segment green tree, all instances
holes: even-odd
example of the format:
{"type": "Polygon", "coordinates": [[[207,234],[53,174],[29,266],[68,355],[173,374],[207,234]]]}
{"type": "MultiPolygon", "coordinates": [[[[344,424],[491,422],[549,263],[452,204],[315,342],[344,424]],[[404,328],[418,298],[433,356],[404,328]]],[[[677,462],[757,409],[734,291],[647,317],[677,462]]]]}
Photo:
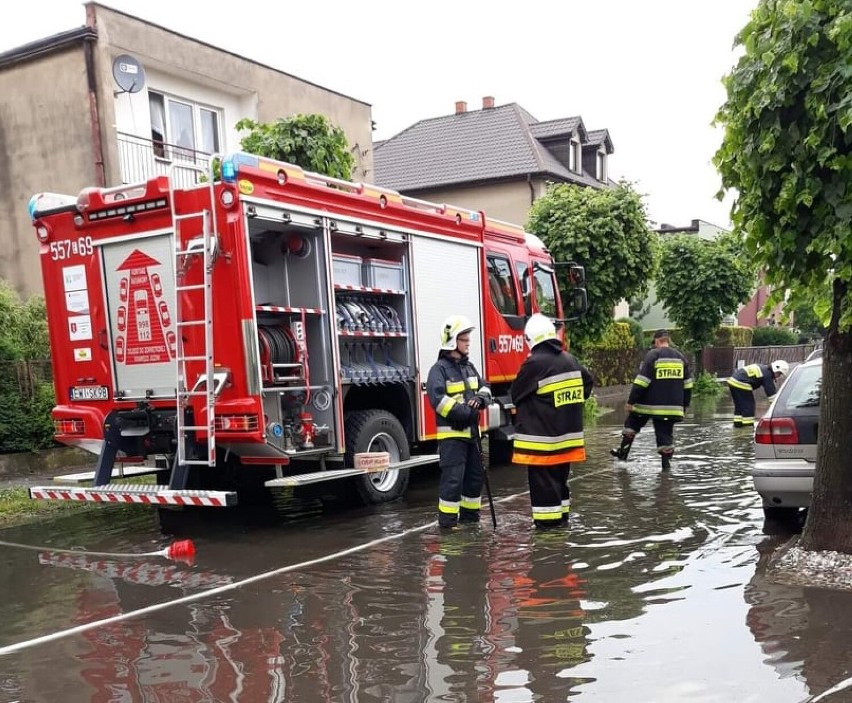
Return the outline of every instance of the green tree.
{"type": "Polygon", "coordinates": [[[258,123],[248,118],[240,120],[235,126],[238,131],[249,131],[241,140],[242,149],[251,153],[295,164],[307,170],[342,179],[350,179],[355,163],[343,130],[330,122],[323,114],[298,114],[269,123],[258,123]]]}
{"type": "MultiPolygon", "coordinates": [[[[611,323],[614,306],[621,300],[647,292],[648,281],[652,277],[656,258],[657,235],[649,229],[642,197],[625,181],[613,189],[595,189],[566,184],[553,185],[531,208],[527,225],[529,231],[539,236],[547,245],[556,261],[575,261],[585,266],[589,311],[580,321],[571,324],[570,337],[573,348],[582,349],[583,344],[599,339],[611,323]]],[[[566,300],[567,282],[561,281],[563,296],[566,300]]]]}
{"type": "Polygon", "coordinates": [[[657,293],[665,308],[668,316],[682,331],[686,338],[685,347],[696,354],[697,373],[701,371],[701,349],[713,343],[715,334],[725,315],[735,312],[738,305],[748,300],[755,280],[754,273],[746,258],[741,256],[732,237],[728,235],[712,241],[686,234],[662,237],[660,270],[656,281],[657,293]]]}
{"type": "Polygon", "coordinates": [[[753,258],[762,266],[778,300],[788,291],[792,306],[815,293],[822,295],[816,310],[828,321],[825,345],[818,449],[812,503],[800,545],[804,550],[852,552],[852,472],[848,471],[848,458],[852,450],[852,295],[852,154],[852,8],[848,0],[761,0],[736,40],[745,52],[725,80],[727,99],[716,118],[724,127],[723,141],[715,157],[724,188],[739,192],[731,214],[737,229],[744,234],[753,258]]]}

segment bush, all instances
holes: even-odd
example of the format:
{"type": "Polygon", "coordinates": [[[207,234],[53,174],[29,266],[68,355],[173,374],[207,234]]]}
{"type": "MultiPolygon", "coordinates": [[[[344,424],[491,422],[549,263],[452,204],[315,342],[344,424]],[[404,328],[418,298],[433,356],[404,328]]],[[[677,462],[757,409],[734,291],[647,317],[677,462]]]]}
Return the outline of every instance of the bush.
{"type": "Polygon", "coordinates": [[[584,422],[594,422],[601,413],[600,407],[595,396],[593,395],[585,399],[583,412],[584,422]]]}
{"type": "Polygon", "coordinates": [[[721,347],[746,347],[752,345],[752,328],[741,326],[724,326],[717,329],[714,342],[714,346],[721,347]]]}
{"type": "Polygon", "coordinates": [[[627,324],[634,339],[634,344],[636,348],[643,348],[643,329],[641,324],[636,320],[629,318],[619,318],[616,322],[620,324],[627,324]]]}
{"type": "Polygon", "coordinates": [[[585,345],[584,351],[611,350],[630,349],[634,348],[635,340],[629,323],[619,321],[611,323],[599,341],[585,345]]]}
{"type": "Polygon", "coordinates": [[[714,398],[721,394],[722,390],[721,384],[716,380],[715,376],[704,370],[695,380],[693,390],[693,396],[700,398],[714,398]]]}
{"type": "Polygon", "coordinates": [[[793,345],[797,343],[798,339],[797,335],[787,328],[766,326],[767,327],[759,327],[754,329],[752,342],[750,346],[780,346],[793,345]]]}

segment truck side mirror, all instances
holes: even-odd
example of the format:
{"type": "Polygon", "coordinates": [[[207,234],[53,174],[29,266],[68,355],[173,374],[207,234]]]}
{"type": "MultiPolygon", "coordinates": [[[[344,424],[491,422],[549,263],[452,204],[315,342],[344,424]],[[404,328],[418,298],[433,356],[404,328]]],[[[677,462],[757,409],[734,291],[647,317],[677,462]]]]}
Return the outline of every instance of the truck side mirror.
{"type": "Polygon", "coordinates": [[[581,287],[585,282],[585,272],[583,266],[576,264],[570,264],[568,268],[568,281],[571,287],[581,287]]]}

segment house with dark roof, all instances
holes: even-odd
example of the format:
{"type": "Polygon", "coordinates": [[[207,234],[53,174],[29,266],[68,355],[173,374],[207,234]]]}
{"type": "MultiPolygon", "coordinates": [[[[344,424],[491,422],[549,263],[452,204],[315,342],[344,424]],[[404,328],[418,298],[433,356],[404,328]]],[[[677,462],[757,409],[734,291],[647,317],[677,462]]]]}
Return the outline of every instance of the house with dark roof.
{"type": "MultiPolygon", "coordinates": [[[[42,292],[38,243],[25,205],[36,191],[75,195],[87,186],[112,186],[138,182],[169,171],[173,165],[206,166],[212,153],[238,151],[241,137],[234,125],[243,117],[266,123],[294,113],[322,113],[343,130],[356,158],[355,181],[372,174],[372,107],[367,103],[95,2],[86,2],[84,25],[0,53],[0,145],[4,151],[0,176],[0,276],[24,295],[42,292]]],[[[195,179],[193,171],[183,170],[178,175],[195,179]]]]}
{"type": "Polygon", "coordinates": [[[454,114],[422,120],[389,139],[374,144],[374,182],[413,197],[485,211],[489,216],[524,225],[530,205],[545,192],[548,183],[571,183],[594,188],[609,187],[608,158],[614,151],[607,129],[588,131],[579,116],[540,122],[516,102],[496,107],[493,96],[483,97],[481,110],[468,110],[465,102],[457,102],[454,114]]]}

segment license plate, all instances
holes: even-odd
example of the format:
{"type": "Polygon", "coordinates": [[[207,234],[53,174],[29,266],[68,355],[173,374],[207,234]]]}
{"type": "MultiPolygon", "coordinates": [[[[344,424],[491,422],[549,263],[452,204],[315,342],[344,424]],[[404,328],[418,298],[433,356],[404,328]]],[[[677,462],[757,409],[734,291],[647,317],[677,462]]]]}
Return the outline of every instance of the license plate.
{"type": "Polygon", "coordinates": [[[79,386],[71,388],[71,401],[78,401],[103,400],[108,400],[109,396],[107,386],[79,386]]]}

